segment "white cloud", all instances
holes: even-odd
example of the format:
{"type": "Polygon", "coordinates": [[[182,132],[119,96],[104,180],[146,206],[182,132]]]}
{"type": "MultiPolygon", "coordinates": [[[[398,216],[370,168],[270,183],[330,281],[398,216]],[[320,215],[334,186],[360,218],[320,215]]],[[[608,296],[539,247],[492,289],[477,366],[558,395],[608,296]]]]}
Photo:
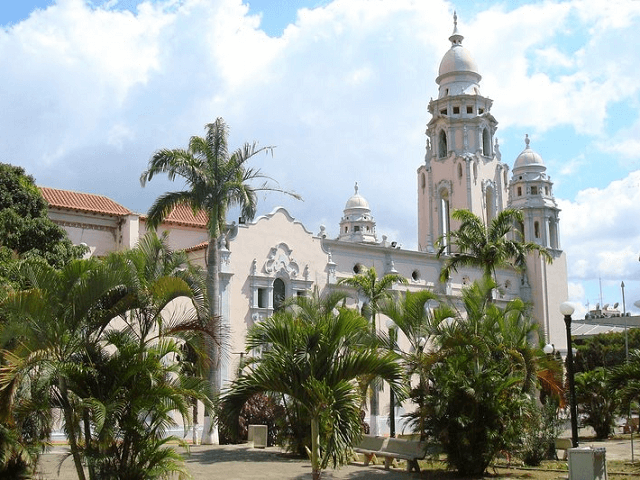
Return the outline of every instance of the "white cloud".
{"type": "MultiPolygon", "coordinates": [[[[620,158],[622,163],[626,163],[631,167],[637,166],[640,162],[640,118],[636,118],[634,122],[629,127],[620,129],[614,136],[599,140],[596,144],[600,150],[614,155],[620,158]]],[[[638,108],[636,104],[635,108],[638,108]]]]}
{"type": "MultiPolygon", "coordinates": [[[[141,190],[137,181],[154,149],[186,145],[190,135],[203,133],[203,125],[222,115],[230,125],[232,147],[253,139],[277,146],[274,157],[257,157],[255,165],[304,197],[304,203],[273,195],[261,199],[261,213],[283,204],[313,232],[323,223],[334,236],[345,203],[357,180],[378,221],[378,232],[411,248],[416,244],[416,169],[424,158],[428,100],[437,94],[437,66],[450,45],[452,4],[443,0],[335,1],[318,8],[299,10],[295,24],[288,26],[280,38],[268,37],[260,28],[260,16],[250,15],[240,0],[149,1],[139,4],[136,13],[116,10],[112,1],[104,8],[88,8],[83,0],[58,0],[56,4],[0,33],[0,56],[4,69],[0,82],[1,160],[21,164],[42,184],[106,194],[136,211],[145,211],[158,194],[174,186],[158,180],[141,190]]],[[[521,133],[526,127],[542,153],[565,145],[544,146],[545,132],[564,127],[575,130],[606,153],[637,159],[640,120],[636,109],[630,109],[629,127],[614,134],[607,130],[607,111],[614,102],[639,102],[640,59],[633,40],[640,26],[640,2],[577,1],[533,3],[507,11],[506,3],[490,6],[472,18],[459,11],[459,28],[483,75],[481,91],[495,100],[492,111],[499,122],[503,161],[511,163],[522,148],[521,133]],[[517,130],[518,145],[510,136],[517,130]]],[[[628,178],[607,185],[601,182],[562,204],[561,239],[575,284],[598,275],[637,274],[629,265],[640,246],[637,230],[639,178],[635,171],[628,178]]],[[[579,148],[557,161],[565,177],[554,188],[567,185],[585,171],[609,172],[611,164],[593,164],[592,157],[579,148]]]]}
{"type": "Polygon", "coordinates": [[[539,132],[563,125],[570,125],[579,132],[593,135],[602,133],[608,105],[615,101],[637,98],[640,86],[635,79],[640,73],[635,44],[621,39],[634,37],[637,31],[640,12],[640,2],[621,2],[620,8],[608,6],[600,2],[549,2],[523,6],[507,12],[495,8],[481,13],[465,31],[479,48],[473,50],[484,75],[484,92],[499,92],[501,101],[494,109],[503,126],[534,125],[539,132]],[[562,67],[557,73],[553,67],[562,67]]]}
{"type": "Polygon", "coordinates": [[[581,283],[569,282],[568,285],[568,300],[572,302],[583,302],[585,296],[585,292],[584,287],[581,283]]]}
{"type": "Polygon", "coordinates": [[[581,154],[564,162],[563,163],[560,170],[560,175],[564,176],[568,176],[573,174],[577,172],[581,168],[583,168],[586,162],[585,155],[581,154]]]}
{"type": "Polygon", "coordinates": [[[121,150],[125,142],[135,139],[133,133],[129,127],[121,123],[112,126],[109,130],[108,137],[108,143],[113,146],[121,150]]]}
{"type": "Polygon", "coordinates": [[[581,279],[606,278],[616,279],[625,278],[640,280],[640,268],[638,262],[638,256],[640,252],[640,230],[637,223],[640,218],[640,170],[631,173],[628,177],[611,183],[604,188],[591,188],[580,192],[574,201],[560,201],[559,205],[562,210],[561,222],[563,248],[569,252],[569,270],[572,277],[581,279]]]}

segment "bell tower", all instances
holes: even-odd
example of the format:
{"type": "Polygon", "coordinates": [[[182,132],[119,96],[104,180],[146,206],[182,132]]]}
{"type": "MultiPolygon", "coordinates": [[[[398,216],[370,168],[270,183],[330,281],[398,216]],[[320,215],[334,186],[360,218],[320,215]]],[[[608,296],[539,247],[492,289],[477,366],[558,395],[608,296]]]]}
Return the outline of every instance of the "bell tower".
{"type": "Polygon", "coordinates": [[[491,113],[492,100],[480,94],[481,77],[476,64],[469,52],[462,44],[464,37],[459,33],[456,16],[454,12],[454,29],[450,38],[451,46],[442,59],[436,81],[438,85],[438,98],[429,100],[428,110],[431,117],[426,130],[427,135],[425,162],[418,170],[418,242],[420,251],[434,252],[436,240],[457,227],[451,224],[451,212],[456,209],[468,209],[488,223],[500,211],[506,207],[508,182],[508,166],[502,162],[497,141],[495,135],[498,123],[491,113]]]}
{"type": "Polygon", "coordinates": [[[357,182],[354,187],[354,193],[348,200],[345,206],[344,213],[340,223],[340,233],[338,239],[344,241],[354,242],[377,243],[375,224],[369,204],[367,200],[359,194],[357,182]]]}
{"type": "Polygon", "coordinates": [[[557,349],[566,348],[561,322],[551,322],[552,315],[559,311],[559,305],[568,298],[566,257],[560,246],[559,223],[559,210],[552,189],[553,184],[546,172],[546,167],[541,156],[530,147],[530,138],[525,135],[525,148],[516,159],[509,187],[509,208],[519,209],[523,215],[523,223],[518,226],[522,241],[535,243],[546,249],[553,259],[553,263],[547,264],[536,252],[527,256],[525,276],[522,281],[527,283],[521,290],[521,297],[532,304],[532,315],[541,326],[541,334],[547,344],[554,338],[557,349]]]}

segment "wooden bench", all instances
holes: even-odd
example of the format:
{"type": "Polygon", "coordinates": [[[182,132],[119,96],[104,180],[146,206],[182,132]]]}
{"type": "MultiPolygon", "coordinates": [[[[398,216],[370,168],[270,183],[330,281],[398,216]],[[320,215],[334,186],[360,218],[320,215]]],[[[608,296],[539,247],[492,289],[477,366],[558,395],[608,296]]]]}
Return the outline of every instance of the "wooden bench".
{"type": "Polygon", "coordinates": [[[424,458],[428,451],[427,444],[424,442],[394,438],[377,437],[365,435],[362,440],[353,450],[359,453],[361,453],[365,456],[364,464],[367,466],[374,456],[384,458],[385,469],[388,470],[394,459],[406,460],[406,470],[409,472],[413,471],[420,472],[418,460],[424,458]]]}
{"type": "Polygon", "coordinates": [[[389,469],[390,463],[395,459],[401,459],[406,461],[406,468],[407,472],[415,471],[420,473],[420,468],[418,462],[419,459],[423,459],[426,455],[427,451],[427,445],[423,442],[393,438],[389,438],[385,448],[378,455],[384,457],[385,461],[385,469],[389,469]]]}
{"type": "MultiPolygon", "coordinates": [[[[568,459],[568,449],[572,448],[573,444],[572,445],[572,440],[568,438],[559,438],[555,439],[555,449],[558,450],[564,450],[563,458],[561,459],[566,460],[568,459]]],[[[556,456],[557,458],[557,454],[556,452],[556,456]]]]}
{"type": "Polygon", "coordinates": [[[354,451],[358,453],[362,453],[364,457],[364,465],[368,465],[376,454],[382,450],[386,445],[386,444],[389,439],[387,437],[364,435],[362,439],[358,445],[354,447],[354,451]]]}

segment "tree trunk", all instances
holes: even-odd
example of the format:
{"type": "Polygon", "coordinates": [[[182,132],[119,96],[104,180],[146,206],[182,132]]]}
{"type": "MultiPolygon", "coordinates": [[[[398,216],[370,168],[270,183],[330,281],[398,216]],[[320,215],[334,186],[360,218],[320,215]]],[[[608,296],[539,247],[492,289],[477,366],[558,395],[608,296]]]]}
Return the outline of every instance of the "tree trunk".
{"type": "Polygon", "coordinates": [[[89,415],[85,408],[85,410],[83,413],[84,431],[85,449],[85,457],[87,460],[87,464],[89,475],[90,480],[94,480],[97,478],[95,468],[95,453],[92,442],[92,439],[89,415]]]}
{"type": "MultiPolygon", "coordinates": [[[[378,422],[379,410],[379,390],[377,386],[375,379],[370,385],[371,392],[370,407],[370,434],[374,436],[378,436],[379,434],[378,422]]],[[[371,318],[372,334],[375,336],[377,333],[377,313],[374,309],[371,314],[371,318]]]]}
{"type": "MultiPolygon", "coordinates": [[[[211,236],[209,240],[207,262],[207,293],[209,304],[209,330],[215,335],[213,339],[209,338],[208,359],[209,363],[208,368],[208,378],[213,394],[218,395],[220,391],[220,347],[218,343],[221,341],[220,326],[219,279],[219,251],[218,238],[211,236]]],[[[212,412],[205,410],[205,419],[201,444],[213,444],[218,443],[218,439],[217,426],[214,421],[212,412]]]]}
{"type": "Polygon", "coordinates": [[[370,414],[370,434],[374,436],[378,436],[379,434],[378,422],[379,410],[379,391],[374,381],[371,385],[370,414]]]}
{"type": "Polygon", "coordinates": [[[62,405],[67,430],[69,445],[78,477],[79,480],[86,480],[84,469],[82,463],[80,451],[77,442],[76,424],[75,424],[68,395],[66,383],[66,379],[59,376],[60,391],[61,389],[62,405]]]}
{"type": "Polygon", "coordinates": [[[320,443],[319,420],[317,416],[318,415],[314,415],[311,421],[311,439],[312,443],[311,448],[311,453],[312,475],[313,480],[318,480],[321,478],[320,457],[320,443]]]}
{"type": "Polygon", "coordinates": [[[195,398],[191,401],[193,401],[193,428],[192,441],[193,445],[197,445],[198,443],[197,429],[198,425],[198,402],[195,398]]]}

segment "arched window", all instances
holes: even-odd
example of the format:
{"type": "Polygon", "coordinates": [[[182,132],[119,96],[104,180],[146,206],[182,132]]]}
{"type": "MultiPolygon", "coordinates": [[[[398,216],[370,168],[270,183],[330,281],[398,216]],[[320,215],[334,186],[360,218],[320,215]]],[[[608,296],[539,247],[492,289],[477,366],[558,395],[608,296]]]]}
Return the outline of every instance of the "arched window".
{"type": "Polygon", "coordinates": [[[491,141],[488,127],[483,129],[482,138],[482,147],[483,155],[486,156],[490,156],[491,154],[491,141]]]}
{"type": "Polygon", "coordinates": [[[550,243],[550,247],[554,249],[555,249],[559,248],[558,243],[558,236],[557,225],[555,221],[556,220],[551,220],[549,225],[550,243]]]}
{"type": "Polygon", "coordinates": [[[439,134],[439,141],[438,148],[439,156],[440,158],[444,158],[447,156],[448,152],[447,139],[446,132],[442,129],[439,134]]]}
{"type": "Polygon", "coordinates": [[[538,221],[535,221],[534,224],[534,237],[537,239],[541,238],[540,237],[540,225],[538,221]]]}
{"type": "Polygon", "coordinates": [[[458,167],[458,177],[461,179],[463,175],[462,163],[461,165],[459,162],[458,167]]]}
{"type": "Polygon", "coordinates": [[[488,226],[495,216],[495,193],[493,187],[487,186],[485,194],[485,200],[486,222],[488,226]]]}
{"type": "Polygon", "coordinates": [[[279,310],[283,306],[286,296],[286,290],[284,281],[279,278],[275,278],[273,285],[273,305],[274,311],[279,310]]]}
{"type": "Polygon", "coordinates": [[[450,204],[449,193],[447,189],[441,189],[440,194],[440,232],[442,236],[442,242],[445,247],[445,253],[450,253],[450,248],[448,236],[450,232],[450,204]]]}

